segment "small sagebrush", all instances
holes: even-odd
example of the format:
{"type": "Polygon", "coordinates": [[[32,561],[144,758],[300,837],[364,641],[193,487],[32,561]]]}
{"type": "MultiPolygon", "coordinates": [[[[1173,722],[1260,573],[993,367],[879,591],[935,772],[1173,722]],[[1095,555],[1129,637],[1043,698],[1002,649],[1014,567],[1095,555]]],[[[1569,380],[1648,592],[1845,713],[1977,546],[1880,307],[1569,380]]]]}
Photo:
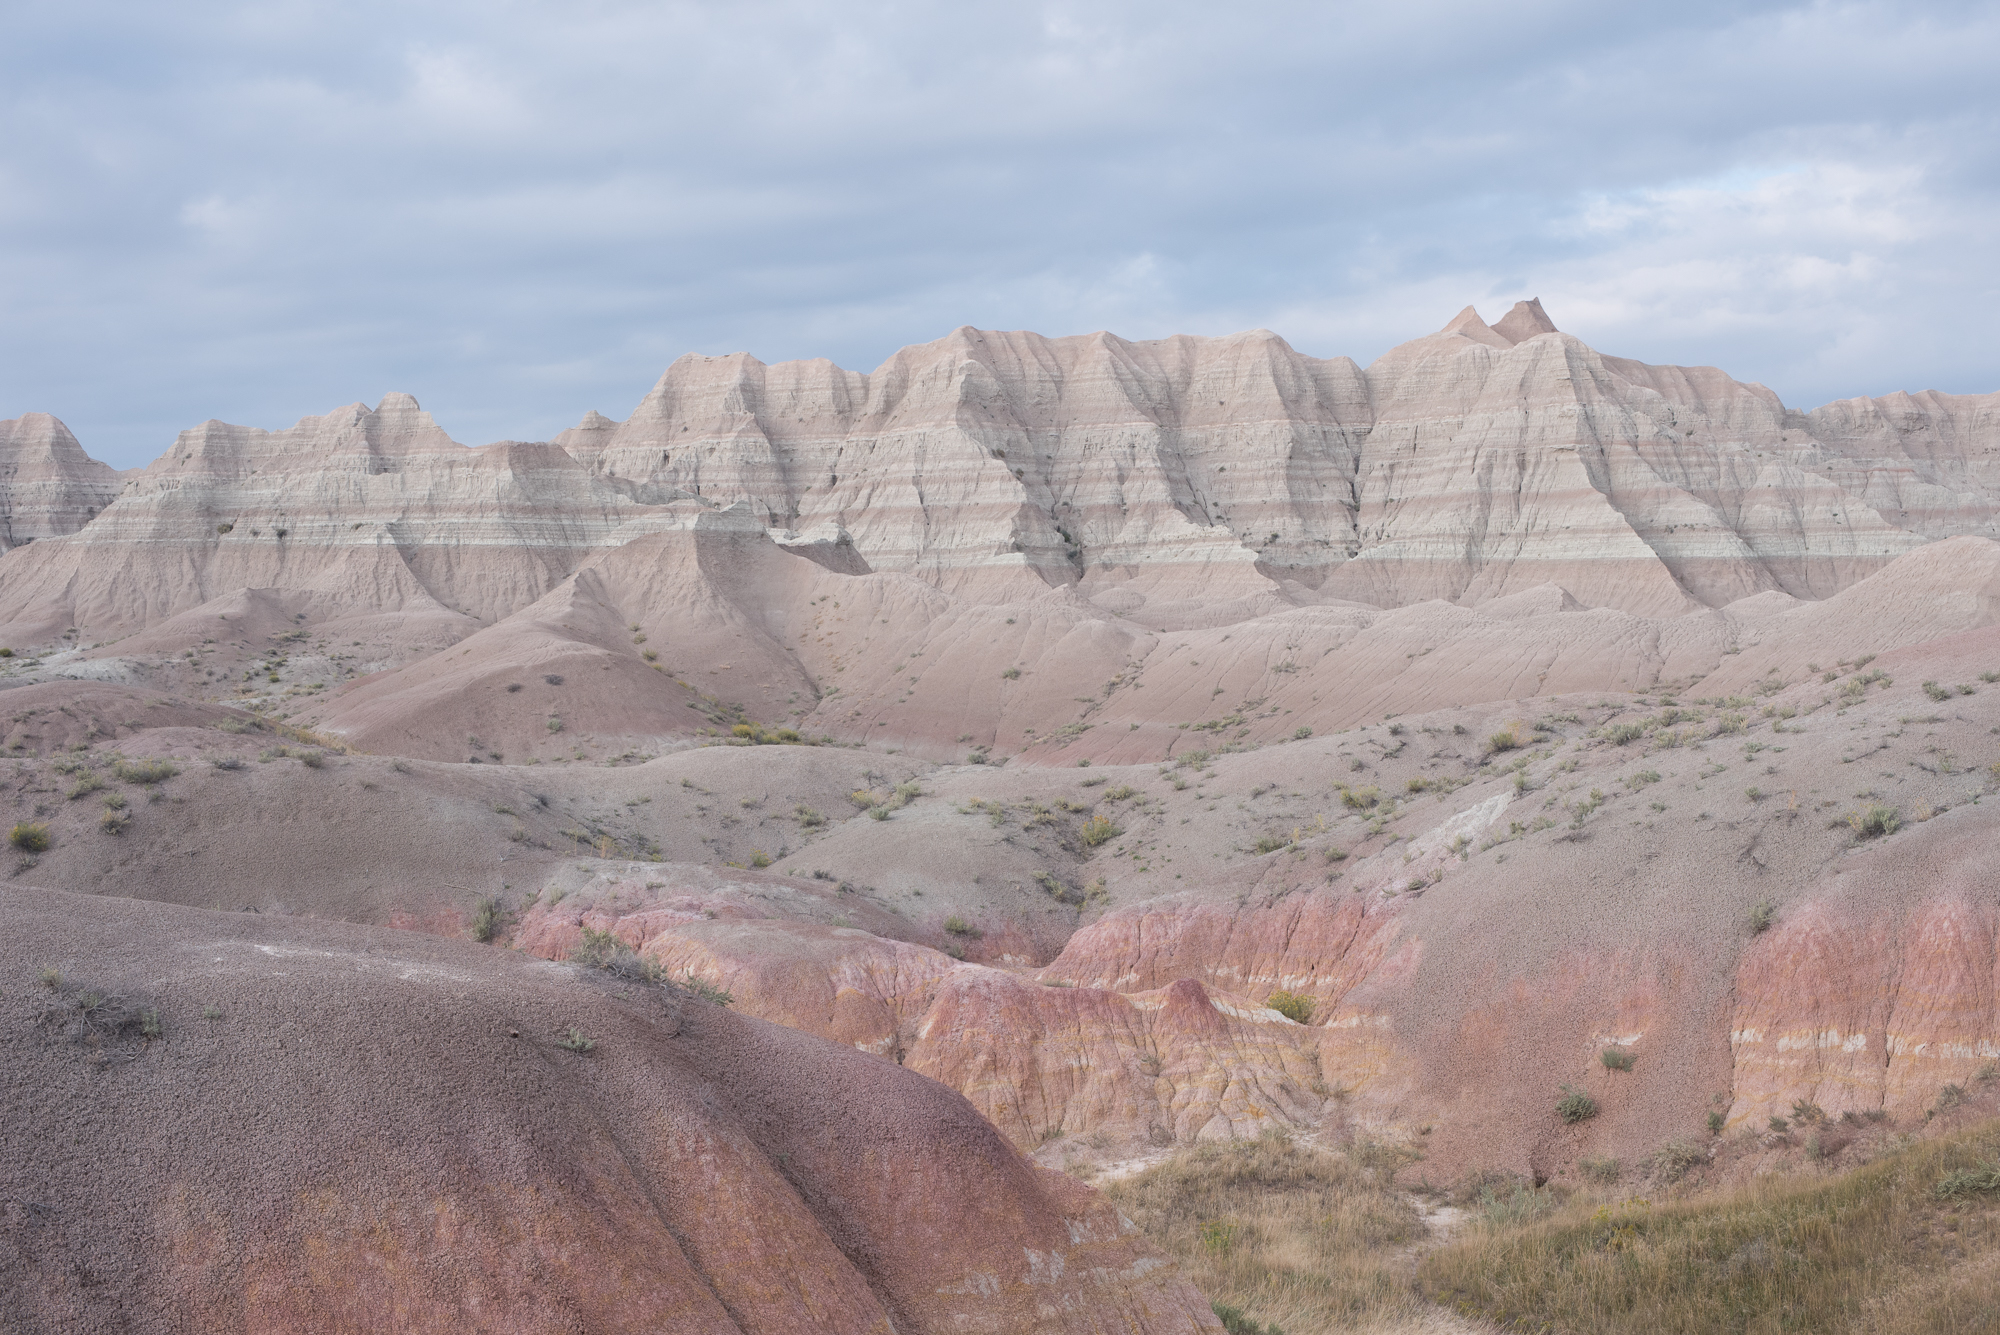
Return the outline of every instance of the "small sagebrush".
{"type": "Polygon", "coordinates": [[[1271,994],[1265,1003],[1268,1007],[1288,1019],[1302,1025],[1310,1023],[1314,1009],[1314,1001],[1311,996],[1282,989],[1271,994]]]}
{"type": "Polygon", "coordinates": [[[1570,1085],[1563,1085],[1562,1094],[1556,1105],[1556,1112],[1566,1124],[1576,1124],[1596,1116],[1599,1110],[1597,1103],[1587,1092],[1570,1085]]]}
{"type": "Polygon", "coordinates": [[[471,922],[471,932],[475,940],[484,943],[490,943],[498,933],[503,920],[503,914],[497,901],[492,896],[484,896],[477,901],[471,922]]]}
{"type": "Polygon", "coordinates": [[[1879,804],[1851,814],[1845,819],[1858,840],[1865,840],[1893,834],[1900,824],[1900,814],[1896,808],[1879,804]]]}
{"type": "Polygon", "coordinates": [[[159,783],[176,776],[180,773],[179,767],[164,758],[144,758],[132,760],[117,759],[112,766],[113,773],[121,780],[132,783],[147,785],[159,783]]]}
{"type": "Polygon", "coordinates": [[[46,851],[51,847],[52,839],[47,823],[38,822],[22,822],[14,825],[10,831],[9,842],[12,847],[25,853],[38,854],[46,851]]]}

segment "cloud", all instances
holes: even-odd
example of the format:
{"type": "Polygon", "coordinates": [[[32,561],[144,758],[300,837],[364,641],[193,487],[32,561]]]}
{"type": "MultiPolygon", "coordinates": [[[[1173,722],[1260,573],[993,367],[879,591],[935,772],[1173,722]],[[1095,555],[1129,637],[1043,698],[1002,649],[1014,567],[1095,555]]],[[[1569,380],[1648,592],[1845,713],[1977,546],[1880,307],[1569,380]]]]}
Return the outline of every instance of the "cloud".
{"type": "Polygon", "coordinates": [[[170,11],[81,1],[12,19],[0,76],[0,415],[53,410],[97,453],[125,465],[153,458],[179,428],[213,415],[270,426],[394,388],[414,391],[460,439],[548,436],[593,407],[621,415],[682,351],[829,357],[858,369],[961,324],[1148,337],[1268,326],[1315,355],[1372,356],[1439,325],[1469,299],[1495,308],[1538,294],[1563,326],[1620,355],[1714,363],[1800,403],[1892,388],[1995,389],[1982,326],[1999,278],[1987,239],[2000,219],[2000,93],[1991,90],[2000,20],[1990,4],[1690,4],[1654,11],[1562,0],[1357,6],[1097,2],[984,7],[900,2],[321,4],[193,0],[170,11]]]}

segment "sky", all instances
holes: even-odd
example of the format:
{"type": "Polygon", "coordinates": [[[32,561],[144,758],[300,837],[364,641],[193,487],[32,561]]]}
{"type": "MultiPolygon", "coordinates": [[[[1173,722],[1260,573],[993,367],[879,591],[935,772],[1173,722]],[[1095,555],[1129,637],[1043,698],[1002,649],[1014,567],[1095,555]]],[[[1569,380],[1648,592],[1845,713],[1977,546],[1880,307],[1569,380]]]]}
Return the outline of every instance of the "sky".
{"type": "Polygon", "coordinates": [[[546,439],[594,409],[622,419],[677,355],[746,351],[766,361],[821,356],[858,371],[961,325],[1144,338],[1270,328],[1304,353],[1369,360],[1475,303],[1488,319],[1537,296],[1559,326],[1603,351],[1650,361],[1717,365],[1800,406],[1898,390],[2000,391],[1992,312],[2000,273],[2000,3],[1607,5],[1598,0],[1000,4],[434,0],[172,4],[0,0],[0,418],[54,412],[99,459],[135,467],[208,417],[268,427],[405,390],[459,440],[546,439]]]}

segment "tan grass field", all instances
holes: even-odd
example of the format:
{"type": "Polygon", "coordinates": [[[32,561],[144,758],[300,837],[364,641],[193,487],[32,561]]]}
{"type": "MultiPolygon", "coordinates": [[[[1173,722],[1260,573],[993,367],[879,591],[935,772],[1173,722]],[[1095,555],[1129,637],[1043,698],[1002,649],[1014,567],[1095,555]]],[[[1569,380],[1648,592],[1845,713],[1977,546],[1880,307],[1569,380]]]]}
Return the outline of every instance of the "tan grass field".
{"type": "Polygon", "coordinates": [[[1338,1152],[1273,1136],[1258,1141],[1193,1148],[1104,1190],[1146,1233],[1177,1259],[1235,1330],[1296,1335],[1365,1332],[1535,1331],[1559,1335],[1692,1335],[1806,1332],[1848,1335],[1985,1335],[2000,1331],[2000,1118],[1931,1139],[1902,1142],[1871,1162],[1840,1174],[1773,1173],[1733,1186],[1651,1193],[1581,1190],[1566,1196],[1489,1182],[1426,1198],[1395,1186],[1405,1160],[1394,1149],[1365,1141],[1338,1152]]]}

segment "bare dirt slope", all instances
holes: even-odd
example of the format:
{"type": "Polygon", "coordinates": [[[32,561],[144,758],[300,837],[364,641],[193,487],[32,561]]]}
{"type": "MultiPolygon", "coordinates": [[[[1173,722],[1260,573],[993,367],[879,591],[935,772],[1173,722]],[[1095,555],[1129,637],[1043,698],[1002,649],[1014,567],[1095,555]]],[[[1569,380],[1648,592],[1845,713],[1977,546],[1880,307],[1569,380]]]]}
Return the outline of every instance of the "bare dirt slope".
{"type": "Polygon", "coordinates": [[[962,1098],[912,1072],[652,983],[394,931],[196,910],[19,888],[1,890],[0,1033],[8,1076],[0,1135],[0,1308],[18,1331],[248,1330],[765,1331],[1188,1331],[1219,1328],[1203,1302],[1087,1189],[1026,1163],[962,1098]]]}

